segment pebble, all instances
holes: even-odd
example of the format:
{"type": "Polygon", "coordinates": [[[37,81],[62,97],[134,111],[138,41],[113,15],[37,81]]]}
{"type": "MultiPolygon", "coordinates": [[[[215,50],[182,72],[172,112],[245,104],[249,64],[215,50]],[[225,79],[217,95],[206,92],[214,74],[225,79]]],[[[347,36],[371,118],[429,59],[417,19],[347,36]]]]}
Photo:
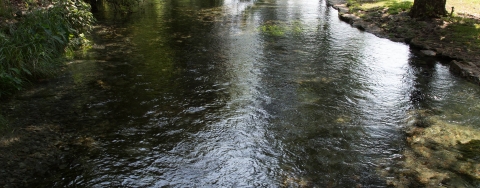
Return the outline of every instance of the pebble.
{"type": "Polygon", "coordinates": [[[431,56],[436,56],[436,52],[435,52],[431,50],[421,50],[421,51],[424,55],[431,56]]]}

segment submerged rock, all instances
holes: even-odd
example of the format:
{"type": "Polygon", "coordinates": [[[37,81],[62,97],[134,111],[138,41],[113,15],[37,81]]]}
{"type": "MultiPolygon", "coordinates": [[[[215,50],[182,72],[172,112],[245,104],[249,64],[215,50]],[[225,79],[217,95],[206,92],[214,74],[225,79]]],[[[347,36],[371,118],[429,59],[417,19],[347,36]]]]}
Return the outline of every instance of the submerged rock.
{"type": "Polygon", "coordinates": [[[463,77],[472,82],[477,83],[475,84],[480,84],[480,74],[479,67],[473,63],[469,62],[461,61],[459,61],[454,60],[450,62],[451,66],[450,67],[450,71],[463,77]]]}
{"type": "MultiPolygon", "coordinates": [[[[474,128],[469,126],[450,123],[442,120],[436,116],[425,117],[426,112],[421,111],[413,114],[422,114],[422,121],[427,121],[431,124],[427,127],[421,127],[415,126],[415,123],[409,123],[407,130],[407,141],[408,147],[403,154],[404,158],[399,164],[398,168],[403,170],[395,170],[391,173],[395,177],[386,183],[400,187],[406,187],[417,184],[428,187],[437,187],[443,185],[449,187],[463,187],[469,184],[471,180],[480,180],[480,130],[474,128]]],[[[414,120],[419,116],[413,116],[414,120]]]]}
{"type": "Polygon", "coordinates": [[[421,50],[422,54],[429,56],[436,56],[436,52],[431,50],[421,50]]]}

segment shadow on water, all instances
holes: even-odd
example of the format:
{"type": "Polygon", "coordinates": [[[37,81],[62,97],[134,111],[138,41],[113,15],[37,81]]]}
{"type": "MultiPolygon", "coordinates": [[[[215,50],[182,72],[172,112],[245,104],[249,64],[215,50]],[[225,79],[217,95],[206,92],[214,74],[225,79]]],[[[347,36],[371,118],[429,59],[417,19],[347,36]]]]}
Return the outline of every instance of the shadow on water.
{"type": "MultiPolygon", "coordinates": [[[[402,130],[413,110],[434,109],[448,122],[449,118],[441,115],[450,114],[449,104],[465,100],[448,98],[453,94],[461,93],[470,96],[468,104],[478,100],[478,91],[466,83],[450,75],[447,68],[431,59],[414,56],[406,45],[392,42],[357,30],[338,20],[337,12],[322,1],[238,1],[234,0],[190,1],[162,1],[146,0],[139,11],[124,17],[117,17],[107,12],[98,12],[99,26],[95,29],[93,49],[84,57],[71,62],[69,67],[76,97],[72,103],[80,117],[71,128],[82,136],[76,139],[84,149],[82,154],[68,167],[44,184],[49,187],[79,186],[94,187],[117,186],[152,187],[170,186],[177,187],[202,186],[228,187],[275,186],[298,187],[332,187],[385,186],[394,175],[384,172],[402,161],[406,144],[402,130]]],[[[461,119],[470,125],[480,121],[472,113],[466,112],[461,119]]],[[[464,112],[466,107],[478,110],[478,106],[457,106],[453,109],[464,112]]]]}

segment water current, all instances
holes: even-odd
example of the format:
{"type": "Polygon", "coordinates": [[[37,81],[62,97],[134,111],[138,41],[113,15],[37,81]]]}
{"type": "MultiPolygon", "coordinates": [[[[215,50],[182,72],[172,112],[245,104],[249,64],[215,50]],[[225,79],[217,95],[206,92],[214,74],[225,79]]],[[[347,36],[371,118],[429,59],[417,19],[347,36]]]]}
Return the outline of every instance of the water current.
{"type": "Polygon", "coordinates": [[[94,33],[94,48],[88,51],[84,57],[69,63],[70,72],[83,97],[78,104],[83,109],[81,115],[90,119],[76,129],[94,140],[92,147],[80,158],[82,165],[67,168],[49,185],[60,187],[68,186],[101,187],[221,187],[353,187],[358,186],[385,187],[387,178],[379,173],[379,169],[390,167],[401,158],[406,145],[403,129],[414,110],[436,109],[439,118],[445,121],[477,126],[480,121],[476,114],[480,111],[478,104],[480,89],[452,75],[440,60],[419,56],[405,44],[392,42],[358,30],[338,19],[338,12],[321,0],[145,0],[135,13],[127,15],[114,14],[107,11],[96,14],[99,24],[94,33]]]}

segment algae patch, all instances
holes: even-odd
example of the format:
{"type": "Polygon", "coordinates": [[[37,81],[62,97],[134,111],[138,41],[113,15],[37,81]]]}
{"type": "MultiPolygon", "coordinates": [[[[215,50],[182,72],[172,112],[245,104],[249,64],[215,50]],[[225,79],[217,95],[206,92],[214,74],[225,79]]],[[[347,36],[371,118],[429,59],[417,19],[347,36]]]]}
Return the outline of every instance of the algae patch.
{"type": "Polygon", "coordinates": [[[302,23],[298,21],[294,21],[290,23],[279,21],[269,20],[259,27],[258,26],[258,30],[262,33],[267,35],[279,37],[287,35],[287,34],[298,35],[302,34],[304,31],[304,27],[302,23]]]}
{"type": "MultiPolygon", "coordinates": [[[[413,117],[414,120],[410,120],[406,131],[407,137],[407,147],[403,154],[403,160],[399,162],[397,168],[392,172],[394,177],[388,180],[387,184],[400,187],[406,187],[414,185],[419,185],[429,187],[454,187],[475,184],[480,178],[480,130],[474,128],[466,125],[460,125],[441,120],[438,116],[432,115],[434,113],[427,111],[417,111],[413,117]],[[419,120],[422,126],[417,126],[419,120]]],[[[387,172],[381,172],[383,175],[387,172]]]]}
{"type": "Polygon", "coordinates": [[[460,143],[458,144],[459,150],[462,155],[463,159],[468,160],[472,160],[476,162],[480,162],[480,140],[472,140],[464,144],[460,143]]]}

